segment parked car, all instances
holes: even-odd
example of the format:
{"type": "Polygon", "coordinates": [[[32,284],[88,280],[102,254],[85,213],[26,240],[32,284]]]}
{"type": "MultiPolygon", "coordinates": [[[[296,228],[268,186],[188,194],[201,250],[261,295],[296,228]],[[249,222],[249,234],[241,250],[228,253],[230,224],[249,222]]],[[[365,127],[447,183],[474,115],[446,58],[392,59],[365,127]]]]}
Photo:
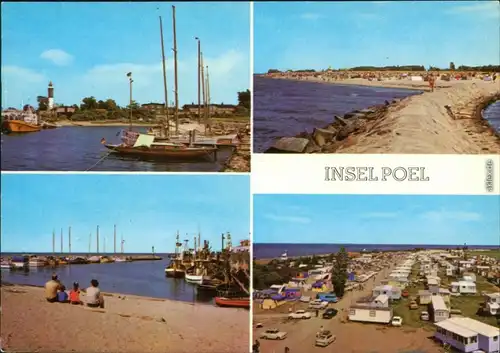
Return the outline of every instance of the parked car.
{"type": "Polygon", "coordinates": [[[287,337],[287,333],[286,332],[282,332],[278,329],[276,328],[272,328],[274,329],[269,329],[262,333],[260,336],[261,339],[276,340],[283,340],[287,337]]]}
{"type": "Polygon", "coordinates": [[[336,340],[336,336],[331,333],[331,331],[323,331],[318,334],[315,343],[315,345],[321,347],[326,347],[332,343],[336,340]]]}
{"type": "Polygon", "coordinates": [[[395,316],[392,318],[391,325],[394,326],[402,326],[403,321],[401,317],[397,316],[395,316]]]}
{"type": "Polygon", "coordinates": [[[338,312],[338,310],[332,308],[328,308],[322,315],[323,319],[330,319],[336,316],[338,312]]]}
{"type": "Polygon", "coordinates": [[[429,313],[427,311],[423,311],[422,313],[421,311],[420,319],[423,321],[429,321],[430,317],[429,318],[429,313]]]}
{"type": "Polygon", "coordinates": [[[304,310],[299,310],[295,312],[288,315],[288,318],[291,319],[310,319],[311,317],[311,313],[304,310]]]}
{"type": "Polygon", "coordinates": [[[328,302],[322,301],[318,299],[311,302],[310,301],[309,308],[316,309],[323,309],[327,307],[328,306],[328,302]]]}

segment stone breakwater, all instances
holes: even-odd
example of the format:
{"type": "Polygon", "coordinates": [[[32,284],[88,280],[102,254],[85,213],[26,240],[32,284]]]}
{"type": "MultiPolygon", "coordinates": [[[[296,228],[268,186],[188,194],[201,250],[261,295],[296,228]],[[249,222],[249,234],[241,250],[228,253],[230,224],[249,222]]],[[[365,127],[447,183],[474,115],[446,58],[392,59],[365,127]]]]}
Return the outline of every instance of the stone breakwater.
{"type": "Polygon", "coordinates": [[[373,107],[348,113],[342,117],[335,116],[329,125],[316,129],[311,133],[304,132],[294,137],[284,137],[279,139],[265,153],[394,153],[403,154],[407,153],[422,154],[500,154],[500,137],[482,116],[481,112],[487,104],[496,99],[500,94],[499,86],[494,83],[477,81],[456,82],[452,87],[439,89],[433,92],[427,92],[373,107]]]}
{"type": "Polygon", "coordinates": [[[264,152],[267,153],[334,153],[343,146],[350,143],[349,137],[367,129],[368,125],[381,119],[387,114],[389,107],[398,105],[401,100],[395,99],[390,102],[386,101],[384,105],[378,105],[365,109],[352,111],[342,116],[335,116],[331,123],[321,128],[315,128],[312,133],[303,132],[293,137],[283,137],[276,141],[274,145],[264,152]]]}
{"type": "Polygon", "coordinates": [[[239,130],[238,134],[240,138],[240,142],[233,152],[231,156],[225,164],[221,172],[250,172],[250,163],[251,159],[250,146],[250,128],[251,127],[247,126],[239,130]]]}

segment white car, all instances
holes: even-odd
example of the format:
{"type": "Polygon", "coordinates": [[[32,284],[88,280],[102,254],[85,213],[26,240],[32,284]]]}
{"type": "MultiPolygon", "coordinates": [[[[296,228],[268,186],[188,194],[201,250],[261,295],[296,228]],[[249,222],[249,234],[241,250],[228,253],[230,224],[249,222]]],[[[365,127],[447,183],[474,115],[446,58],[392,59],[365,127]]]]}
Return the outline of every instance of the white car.
{"type": "Polygon", "coordinates": [[[295,312],[288,315],[288,318],[291,319],[310,319],[311,317],[311,313],[304,310],[299,310],[295,312]]]}
{"type": "Polygon", "coordinates": [[[403,320],[402,318],[398,316],[394,316],[392,319],[391,324],[393,326],[402,326],[403,320]]]}
{"type": "Polygon", "coordinates": [[[316,309],[324,309],[328,306],[328,302],[319,300],[315,300],[311,302],[310,301],[309,308],[316,309]]]}
{"type": "Polygon", "coordinates": [[[332,343],[336,340],[336,336],[334,335],[329,331],[324,331],[320,333],[317,336],[315,343],[316,346],[322,347],[326,347],[332,343]]]}
{"type": "Polygon", "coordinates": [[[422,311],[420,317],[421,320],[424,321],[429,321],[430,317],[429,318],[429,313],[426,311],[422,311]]]}
{"type": "Polygon", "coordinates": [[[274,329],[269,329],[262,333],[260,336],[261,339],[276,340],[284,340],[287,336],[287,334],[288,333],[279,331],[279,329],[273,328],[274,329]]]}

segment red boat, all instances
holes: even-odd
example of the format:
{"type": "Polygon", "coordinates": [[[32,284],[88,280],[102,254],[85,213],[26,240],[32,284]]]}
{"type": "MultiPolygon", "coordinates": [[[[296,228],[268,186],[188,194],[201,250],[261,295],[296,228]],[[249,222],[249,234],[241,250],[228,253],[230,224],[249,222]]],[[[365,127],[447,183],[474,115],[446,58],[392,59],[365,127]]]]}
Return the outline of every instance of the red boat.
{"type": "Polygon", "coordinates": [[[250,308],[250,298],[248,297],[231,298],[221,297],[215,297],[215,302],[217,306],[224,307],[245,308],[250,308]]]}

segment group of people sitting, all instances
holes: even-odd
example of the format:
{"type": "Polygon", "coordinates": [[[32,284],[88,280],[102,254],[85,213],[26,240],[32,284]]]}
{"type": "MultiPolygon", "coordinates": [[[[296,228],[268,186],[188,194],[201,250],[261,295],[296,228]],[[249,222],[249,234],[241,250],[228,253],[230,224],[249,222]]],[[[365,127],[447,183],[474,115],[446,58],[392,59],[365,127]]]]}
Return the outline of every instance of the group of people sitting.
{"type": "Polygon", "coordinates": [[[62,303],[69,303],[75,305],[81,305],[85,304],[90,307],[95,307],[104,308],[104,299],[100,289],[99,288],[99,282],[95,279],[90,280],[90,286],[85,290],[80,290],[79,283],[74,281],[72,290],[67,291],[65,286],[61,282],[56,274],[53,274],[51,279],[45,285],[45,292],[46,300],[51,303],[57,302],[62,303]],[[84,295],[84,300],[79,296],[82,292],[84,295]]]}

